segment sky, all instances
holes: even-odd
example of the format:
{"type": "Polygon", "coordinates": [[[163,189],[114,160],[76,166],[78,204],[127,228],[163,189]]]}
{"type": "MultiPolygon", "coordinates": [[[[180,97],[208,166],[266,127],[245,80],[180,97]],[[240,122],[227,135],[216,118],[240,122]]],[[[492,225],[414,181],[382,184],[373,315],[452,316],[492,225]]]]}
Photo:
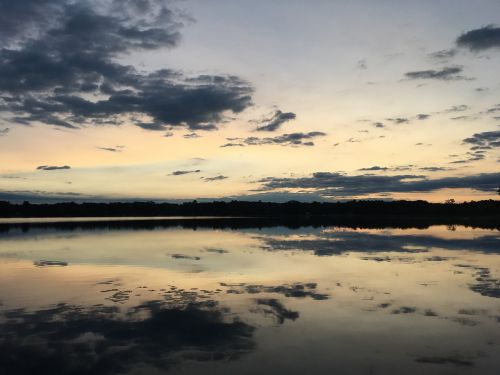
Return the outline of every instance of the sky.
{"type": "Polygon", "coordinates": [[[424,0],[363,0],[343,1],[255,0],[251,1],[209,0],[0,0],[0,200],[63,201],[237,199],[266,200],[425,199],[431,201],[497,199],[500,182],[500,1],[424,0]]]}

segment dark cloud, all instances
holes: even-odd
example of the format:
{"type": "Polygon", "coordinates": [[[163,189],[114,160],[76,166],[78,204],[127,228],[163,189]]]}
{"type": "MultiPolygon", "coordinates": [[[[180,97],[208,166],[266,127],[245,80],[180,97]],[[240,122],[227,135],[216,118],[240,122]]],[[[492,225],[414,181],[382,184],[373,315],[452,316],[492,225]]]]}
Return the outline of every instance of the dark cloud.
{"type": "Polygon", "coordinates": [[[383,123],[381,122],[374,122],[373,125],[374,126],[378,128],[383,128],[385,127],[383,123]]]}
{"type": "Polygon", "coordinates": [[[321,137],[326,136],[326,133],[315,131],[313,132],[303,133],[301,132],[285,134],[273,137],[262,137],[232,138],[232,140],[236,140],[241,141],[237,143],[233,142],[227,143],[219,147],[249,146],[262,145],[271,145],[294,146],[314,146],[313,139],[317,137],[321,137]]]}
{"type": "Polygon", "coordinates": [[[176,47],[180,38],[179,30],[185,18],[170,9],[164,2],[154,0],[102,1],[87,0],[76,2],[68,0],[27,0],[15,5],[12,1],[0,0],[0,30],[2,37],[0,49],[0,110],[10,114],[12,122],[25,125],[39,122],[60,127],[77,128],[87,125],[132,122],[147,130],[166,130],[168,126],[181,126],[196,130],[214,130],[227,111],[239,113],[251,104],[252,86],[235,76],[209,75],[187,76],[180,72],[165,69],[146,73],[137,71],[134,67],[120,64],[118,58],[134,51],[176,47]]]}
{"type": "Polygon", "coordinates": [[[485,149],[500,148],[500,131],[487,131],[489,132],[476,133],[471,137],[464,139],[463,143],[471,145],[476,146],[481,149],[485,149]]]}
{"type": "Polygon", "coordinates": [[[281,110],[277,110],[272,117],[272,118],[264,120],[261,124],[256,130],[259,131],[275,131],[279,129],[283,124],[296,118],[296,114],[291,112],[282,112],[281,110]]]}
{"type": "Polygon", "coordinates": [[[500,28],[493,25],[490,25],[485,27],[477,29],[472,30],[465,33],[458,37],[456,41],[457,46],[468,49],[475,52],[489,49],[494,48],[500,48],[500,28]]]}
{"type": "Polygon", "coordinates": [[[406,78],[414,80],[417,79],[424,79],[449,80],[459,80],[468,79],[460,75],[464,69],[462,67],[454,66],[452,67],[445,67],[440,70],[432,70],[412,71],[405,74],[406,78]]]}
{"type": "Polygon", "coordinates": [[[168,129],[169,128],[165,125],[160,123],[151,123],[137,122],[135,125],[145,130],[158,131],[164,131],[168,129]]]}
{"type": "Polygon", "coordinates": [[[0,129],[0,136],[5,136],[10,132],[10,128],[3,128],[5,129],[0,129]]]}
{"type": "Polygon", "coordinates": [[[203,180],[207,182],[218,181],[224,180],[229,178],[228,176],[220,175],[212,177],[202,177],[203,180]]]}
{"type": "Polygon", "coordinates": [[[310,177],[288,178],[269,177],[258,181],[261,185],[261,191],[269,191],[285,189],[306,189],[327,197],[341,197],[382,193],[411,192],[427,192],[447,188],[467,188],[480,191],[492,192],[499,187],[500,173],[486,173],[461,177],[448,177],[436,179],[431,179],[421,175],[402,175],[386,176],[367,174],[350,176],[341,173],[325,172],[316,172],[310,177]]]}
{"type": "Polygon", "coordinates": [[[50,171],[55,170],[66,170],[71,169],[71,167],[66,165],[62,166],[53,166],[41,165],[43,166],[39,166],[35,169],[40,170],[50,171]]]}
{"type": "Polygon", "coordinates": [[[453,164],[462,164],[470,162],[477,161],[485,159],[486,155],[488,151],[493,150],[500,148],[500,131],[487,131],[489,132],[476,133],[471,137],[467,138],[463,140],[463,144],[471,146],[470,151],[466,153],[467,158],[450,162],[453,164]]]}
{"type": "Polygon", "coordinates": [[[431,117],[430,116],[429,114],[419,114],[416,116],[418,120],[425,120],[431,117]]]}
{"type": "Polygon", "coordinates": [[[170,174],[172,176],[178,176],[183,175],[196,173],[200,173],[202,171],[198,169],[196,170],[179,170],[175,171],[170,174]]]}

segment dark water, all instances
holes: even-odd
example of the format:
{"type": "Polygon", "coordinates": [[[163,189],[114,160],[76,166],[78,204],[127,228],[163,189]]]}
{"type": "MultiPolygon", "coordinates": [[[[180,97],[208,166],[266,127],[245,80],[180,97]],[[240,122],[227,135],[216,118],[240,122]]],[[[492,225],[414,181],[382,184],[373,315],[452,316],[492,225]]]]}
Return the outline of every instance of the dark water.
{"type": "Polygon", "coordinates": [[[208,227],[186,228],[164,225],[68,227],[9,225],[0,230],[0,375],[27,374],[326,374],[500,374],[500,232],[492,229],[434,226],[424,229],[358,229],[334,227],[212,229],[208,227]]]}

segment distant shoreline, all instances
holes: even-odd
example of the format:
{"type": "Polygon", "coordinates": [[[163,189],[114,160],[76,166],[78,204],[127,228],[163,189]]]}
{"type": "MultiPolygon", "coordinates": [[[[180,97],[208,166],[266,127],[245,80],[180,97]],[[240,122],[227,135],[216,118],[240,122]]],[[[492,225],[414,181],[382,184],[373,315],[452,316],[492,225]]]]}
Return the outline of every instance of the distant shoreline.
{"type": "Polygon", "coordinates": [[[444,203],[432,203],[424,201],[391,201],[358,200],[345,202],[318,202],[306,203],[294,201],[283,203],[239,201],[187,202],[179,204],[169,203],[140,202],[80,203],[68,202],[64,203],[34,204],[27,202],[20,204],[0,201],[0,218],[55,218],[146,217],[152,218],[163,217],[167,218],[178,217],[288,217],[367,216],[408,216],[431,217],[490,217],[500,219],[500,200],[488,200],[459,203],[450,202],[444,203]]]}

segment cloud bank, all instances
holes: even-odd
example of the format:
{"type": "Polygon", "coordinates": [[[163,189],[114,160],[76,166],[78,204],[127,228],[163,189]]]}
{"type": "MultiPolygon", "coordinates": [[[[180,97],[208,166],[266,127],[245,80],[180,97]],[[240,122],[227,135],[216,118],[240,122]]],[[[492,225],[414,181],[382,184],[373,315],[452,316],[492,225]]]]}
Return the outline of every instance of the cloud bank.
{"type": "Polygon", "coordinates": [[[310,177],[288,178],[269,177],[256,181],[261,184],[260,191],[273,191],[287,189],[298,189],[311,191],[326,197],[346,197],[385,193],[429,192],[447,188],[466,188],[486,192],[492,192],[499,188],[500,180],[500,173],[486,173],[462,177],[450,177],[431,179],[421,175],[397,175],[391,176],[367,174],[349,176],[345,174],[332,172],[315,172],[310,177]]]}

